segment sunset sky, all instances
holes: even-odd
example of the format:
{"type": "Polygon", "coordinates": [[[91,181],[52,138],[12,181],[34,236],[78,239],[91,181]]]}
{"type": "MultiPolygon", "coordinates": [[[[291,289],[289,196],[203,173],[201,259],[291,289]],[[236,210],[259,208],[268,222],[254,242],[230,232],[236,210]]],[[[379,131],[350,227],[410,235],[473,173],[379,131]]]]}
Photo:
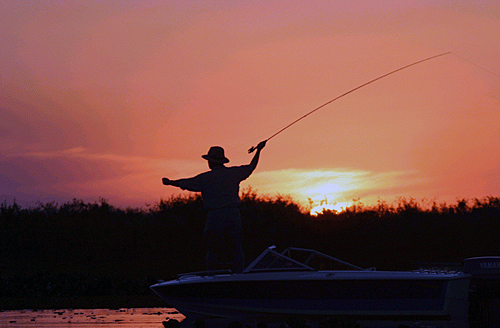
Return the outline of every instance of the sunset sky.
{"type": "Polygon", "coordinates": [[[500,1],[483,1],[209,1],[83,1],[0,1],[0,200],[30,203],[55,201],[61,203],[76,198],[92,202],[101,197],[120,207],[149,205],[182,191],[161,185],[162,176],[174,179],[191,176],[209,169],[201,156],[213,145],[223,146],[232,166],[251,162],[247,149],[322,104],[370,80],[410,63],[445,52],[453,52],[397,73],[362,88],[317,111],[270,140],[253,175],[241,184],[242,189],[251,186],[258,194],[289,195],[304,205],[326,201],[332,206],[350,204],[354,199],[369,205],[381,200],[391,203],[401,196],[452,203],[457,199],[500,195],[500,1]]]}

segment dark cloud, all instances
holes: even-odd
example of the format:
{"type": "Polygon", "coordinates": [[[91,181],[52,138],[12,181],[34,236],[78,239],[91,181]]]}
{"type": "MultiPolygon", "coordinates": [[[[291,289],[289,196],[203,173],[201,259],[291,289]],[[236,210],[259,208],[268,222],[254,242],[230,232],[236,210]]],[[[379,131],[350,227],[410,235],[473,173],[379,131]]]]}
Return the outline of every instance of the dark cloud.
{"type": "Polygon", "coordinates": [[[50,200],[65,201],[74,198],[85,198],[92,197],[96,199],[101,196],[105,197],[106,190],[99,188],[90,193],[88,188],[80,188],[83,186],[96,184],[100,181],[114,179],[119,179],[131,172],[124,168],[124,163],[100,158],[84,158],[65,153],[58,155],[54,153],[35,153],[15,156],[0,156],[0,195],[12,195],[19,199],[26,201],[50,200]]]}

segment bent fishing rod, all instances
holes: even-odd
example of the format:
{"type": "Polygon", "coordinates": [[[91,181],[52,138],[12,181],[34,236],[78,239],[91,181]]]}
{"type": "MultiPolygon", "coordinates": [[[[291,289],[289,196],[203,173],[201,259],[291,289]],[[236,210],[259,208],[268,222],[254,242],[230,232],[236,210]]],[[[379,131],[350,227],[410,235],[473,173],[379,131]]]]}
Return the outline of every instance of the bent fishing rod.
{"type": "MultiPolygon", "coordinates": [[[[354,88],[342,94],[312,110],[294,121],[281,129],[265,140],[266,142],[273,138],[293,125],[297,123],[311,114],[326,106],[339,99],[353,92],[370,84],[388,76],[395,73],[410,67],[432,59],[442,56],[450,54],[452,52],[446,52],[440,54],[429,57],[415,62],[392,71],[369,81],[354,88]]],[[[248,150],[248,153],[252,153],[253,151],[257,149],[255,145],[248,150]]]]}

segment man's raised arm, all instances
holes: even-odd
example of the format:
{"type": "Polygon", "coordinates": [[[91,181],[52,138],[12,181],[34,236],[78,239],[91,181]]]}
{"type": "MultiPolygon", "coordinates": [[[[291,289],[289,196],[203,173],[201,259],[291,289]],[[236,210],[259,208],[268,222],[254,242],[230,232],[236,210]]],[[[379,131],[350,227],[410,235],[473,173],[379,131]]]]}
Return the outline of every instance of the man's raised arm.
{"type": "Polygon", "coordinates": [[[267,140],[260,142],[256,147],[256,152],[250,164],[248,164],[252,167],[252,171],[255,169],[258,163],[260,155],[261,150],[265,147],[267,140]]]}

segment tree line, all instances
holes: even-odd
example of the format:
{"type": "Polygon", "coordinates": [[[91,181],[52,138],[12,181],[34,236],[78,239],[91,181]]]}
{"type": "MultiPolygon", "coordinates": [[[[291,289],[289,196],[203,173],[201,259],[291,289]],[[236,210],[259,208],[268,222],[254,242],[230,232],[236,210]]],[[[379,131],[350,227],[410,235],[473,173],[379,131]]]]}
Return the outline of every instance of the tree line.
{"type": "MultiPolygon", "coordinates": [[[[52,202],[30,207],[22,207],[16,203],[0,203],[0,309],[28,306],[35,300],[46,300],[47,307],[55,298],[90,299],[112,295],[122,297],[136,295],[153,296],[147,287],[159,279],[168,279],[184,272],[204,270],[204,259],[206,251],[201,244],[206,213],[200,195],[192,194],[187,196],[175,196],[145,208],[121,208],[113,206],[103,199],[91,203],[76,199],[63,204],[52,202]]],[[[290,197],[260,195],[249,189],[242,192],[243,244],[246,263],[250,262],[267,247],[275,245],[280,251],[289,246],[311,248],[363,267],[375,266],[378,270],[389,269],[415,269],[419,266],[435,262],[458,263],[468,257],[498,255],[500,248],[500,198],[489,196],[479,199],[460,199],[454,204],[423,204],[413,199],[400,198],[396,204],[380,202],[374,206],[354,205],[341,212],[329,211],[313,216],[290,197]]]]}

